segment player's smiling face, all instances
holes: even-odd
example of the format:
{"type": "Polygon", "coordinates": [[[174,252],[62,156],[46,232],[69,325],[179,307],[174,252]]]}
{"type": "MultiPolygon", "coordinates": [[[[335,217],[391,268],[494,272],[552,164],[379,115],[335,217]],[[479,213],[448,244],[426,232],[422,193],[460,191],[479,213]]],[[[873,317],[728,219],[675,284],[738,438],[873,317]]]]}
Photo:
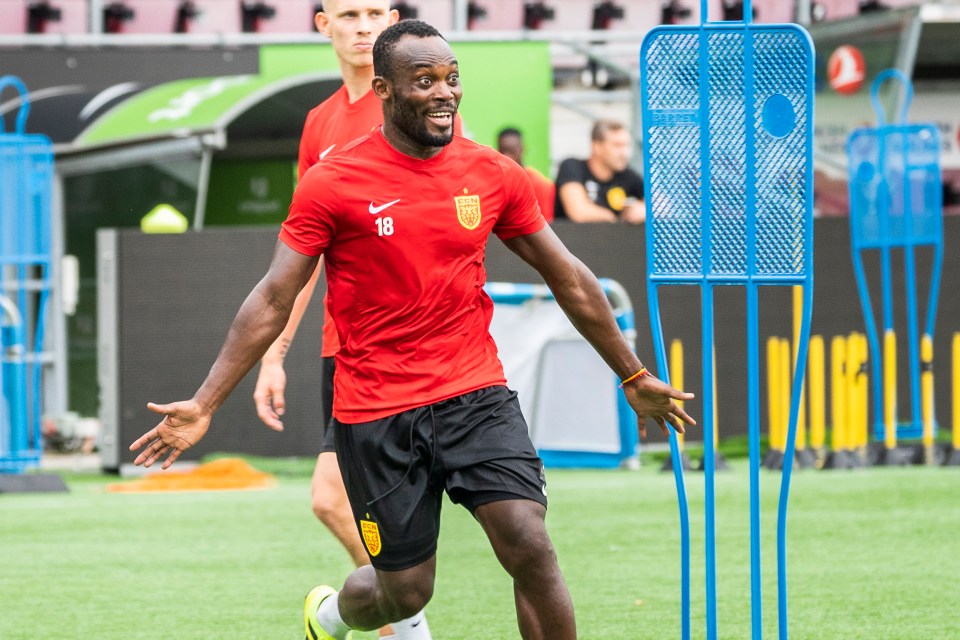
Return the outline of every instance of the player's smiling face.
{"type": "Polygon", "coordinates": [[[397,42],[390,78],[385,80],[390,86],[390,98],[385,119],[411,146],[425,148],[438,148],[450,143],[454,133],[454,119],[462,94],[457,60],[446,41],[438,37],[419,38],[411,36],[405,36],[397,42]]]}
{"type": "Polygon", "coordinates": [[[374,42],[383,30],[397,21],[398,17],[397,11],[391,10],[389,0],[324,0],[323,11],[316,16],[316,26],[321,33],[331,39],[331,43],[340,60],[354,67],[369,67],[373,65],[372,51],[374,42]]]}

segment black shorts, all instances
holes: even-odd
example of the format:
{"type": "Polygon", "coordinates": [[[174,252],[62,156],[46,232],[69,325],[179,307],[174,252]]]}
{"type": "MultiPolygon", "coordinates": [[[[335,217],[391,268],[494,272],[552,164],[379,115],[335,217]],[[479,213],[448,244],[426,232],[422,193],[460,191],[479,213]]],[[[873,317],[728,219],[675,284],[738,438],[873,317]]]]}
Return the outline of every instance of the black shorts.
{"type": "Polygon", "coordinates": [[[502,386],[493,386],[372,422],[345,425],[334,419],[338,461],[359,530],[374,567],[384,570],[401,570],[424,562],[436,553],[443,490],[454,503],[461,503],[472,512],[482,504],[509,499],[529,499],[547,506],[543,465],[530,439],[515,393],[502,386]]]}
{"type": "Polygon", "coordinates": [[[321,452],[335,452],[334,428],[331,423],[332,419],[333,396],[335,365],[335,357],[321,357],[321,394],[322,416],[321,452]]]}

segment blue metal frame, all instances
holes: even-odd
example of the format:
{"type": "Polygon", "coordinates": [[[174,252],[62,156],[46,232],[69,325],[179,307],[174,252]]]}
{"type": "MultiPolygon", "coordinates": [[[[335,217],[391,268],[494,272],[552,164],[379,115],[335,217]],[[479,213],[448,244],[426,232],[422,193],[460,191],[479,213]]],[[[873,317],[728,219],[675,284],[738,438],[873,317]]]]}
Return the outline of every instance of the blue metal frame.
{"type": "Polygon", "coordinates": [[[0,327],[0,472],[16,473],[38,465],[42,448],[41,423],[41,354],[44,340],[45,314],[51,291],[51,199],[53,172],[52,142],[45,136],[24,133],[30,108],[26,88],[20,79],[13,76],[2,76],[0,80],[0,94],[9,86],[20,92],[20,103],[13,133],[4,133],[0,122],[0,267],[2,319],[0,327]]]}
{"type": "MultiPolygon", "coordinates": [[[[547,467],[588,467],[613,468],[621,466],[625,460],[637,455],[639,442],[636,417],[624,396],[618,389],[619,380],[611,371],[611,383],[617,394],[618,422],[621,449],[619,453],[580,451],[564,451],[541,449],[537,452],[547,467]]],[[[522,283],[498,283],[486,283],[484,290],[496,304],[522,304],[532,299],[556,300],[548,286],[522,283]]],[[[632,303],[622,285],[612,279],[600,278],[600,283],[611,304],[617,324],[632,345],[635,340],[635,320],[632,303]]]]}
{"type": "MultiPolygon", "coordinates": [[[[640,56],[647,227],[647,268],[649,311],[659,373],[669,381],[658,288],[668,285],[700,286],[702,301],[703,408],[714,406],[714,286],[741,286],[745,289],[747,309],[749,455],[750,459],[751,624],[753,639],[762,638],[759,494],[760,434],[759,286],[803,286],[803,311],[778,509],[777,548],[779,638],[787,639],[786,546],[786,514],[794,453],[799,402],[808,349],[813,296],[813,185],[812,152],[814,72],[812,40],[798,25],[753,25],[751,1],[744,2],[744,21],[709,22],[706,0],[702,0],[700,26],[665,26],[652,29],[644,39],[640,56]]],[[[706,638],[717,639],[714,415],[707,408],[701,421],[704,438],[706,638]]],[[[680,511],[682,592],[681,637],[690,639],[690,520],[677,436],[671,432],[670,446],[680,511]]]]}
{"type": "Polygon", "coordinates": [[[884,434],[882,361],[883,353],[863,261],[864,252],[876,250],[880,253],[882,326],[884,332],[894,329],[891,254],[894,249],[902,249],[904,256],[907,320],[908,360],[911,396],[911,422],[897,428],[898,437],[917,438],[922,435],[920,340],[918,322],[915,257],[915,247],[930,246],[934,254],[924,330],[926,335],[933,336],[942,267],[943,246],[942,207],[942,177],[940,163],[940,136],[934,124],[905,124],[913,92],[910,80],[897,69],[887,69],[879,74],[872,85],[871,98],[878,121],[878,127],[855,130],[848,139],[847,148],[851,207],[850,216],[853,265],[864,317],[871,358],[875,438],[882,439],[884,434]],[[888,123],[878,94],[885,81],[898,79],[905,91],[896,123],[888,123]]]}

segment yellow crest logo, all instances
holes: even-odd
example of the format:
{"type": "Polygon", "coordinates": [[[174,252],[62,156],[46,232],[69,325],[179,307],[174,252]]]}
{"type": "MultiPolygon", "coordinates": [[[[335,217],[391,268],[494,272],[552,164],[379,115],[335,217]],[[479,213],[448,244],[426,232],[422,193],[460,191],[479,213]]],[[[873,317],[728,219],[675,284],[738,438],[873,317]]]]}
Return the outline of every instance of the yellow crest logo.
{"type": "Polygon", "coordinates": [[[610,189],[607,193],[607,200],[610,206],[613,210],[618,212],[623,210],[625,206],[627,198],[625,190],[621,187],[617,186],[610,189]]]}
{"type": "Polygon", "coordinates": [[[361,520],[360,522],[362,537],[366,547],[371,556],[377,556],[380,552],[382,548],[381,539],[377,523],[366,520],[361,520]]]}
{"type": "Polygon", "coordinates": [[[481,220],[480,197],[476,195],[463,195],[454,197],[456,207],[458,222],[469,231],[477,228],[481,220]]]}

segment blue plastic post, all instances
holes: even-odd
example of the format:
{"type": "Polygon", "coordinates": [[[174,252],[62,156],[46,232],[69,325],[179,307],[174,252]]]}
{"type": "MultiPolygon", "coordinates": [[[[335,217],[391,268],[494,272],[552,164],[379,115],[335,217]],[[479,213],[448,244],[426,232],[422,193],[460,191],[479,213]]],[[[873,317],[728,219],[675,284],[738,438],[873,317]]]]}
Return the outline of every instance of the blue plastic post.
{"type": "Polygon", "coordinates": [[[940,164],[940,139],[936,126],[931,124],[907,124],[906,117],[912,97],[912,87],[908,78],[898,70],[888,69],[878,74],[872,86],[871,98],[878,122],[877,128],[858,129],[851,134],[847,146],[851,211],[850,216],[853,265],[860,298],[871,357],[874,423],[875,438],[883,438],[883,382],[881,365],[883,352],[862,256],[868,251],[879,251],[881,266],[879,290],[883,315],[881,320],[883,331],[894,329],[891,255],[894,250],[903,251],[904,261],[911,421],[905,428],[898,428],[899,437],[919,437],[922,432],[920,381],[920,326],[916,278],[915,251],[917,247],[929,247],[934,251],[931,280],[923,326],[926,334],[933,337],[942,266],[943,243],[942,228],[942,178],[940,164]],[[900,110],[893,121],[888,122],[879,95],[881,87],[889,80],[898,80],[904,93],[900,110]]]}
{"type": "MultiPolygon", "coordinates": [[[[714,286],[744,286],[747,301],[748,397],[750,446],[751,632],[754,640],[762,637],[759,492],[760,430],[759,286],[802,286],[804,291],[800,341],[778,514],[778,622],[781,639],[787,639],[786,520],[799,402],[812,314],[812,208],[813,46],[808,34],[796,25],[752,25],[752,5],[744,2],[744,21],[710,22],[706,0],[701,0],[701,23],[697,26],[662,26],[648,33],[641,48],[641,92],[647,215],[647,272],[650,319],[659,373],[669,382],[658,287],[672,285],[699,286],[702,306],[703,415],[700,419],[704,442],[706,638],[718,638],[714,464],[715,455],[713,403],[714,286]]],[[[684,477],[676,437],[671,435],[670,444],[679,504],[681,548],[681,638],[690,639],[690,527],[684,477]]]]}
{"type": "Polygon", "coordinates": [[[20,103],[13,132],[4,132],[0,123],[0,269],[8,279],[0,296],[2,335],[0,357],[0,389],[3,397],[0,403],[0,472],[17,473],[38,464],[41,450],[41,367],[46,309],[51,289],[51,199],[53,168],[52,142],[45,136],[25,133],[26,123],[30,108],[26,87],[20,79],[13,76],[2,76],[0,80],[0,95],[8,86],[20,93],[20,103]]]}

